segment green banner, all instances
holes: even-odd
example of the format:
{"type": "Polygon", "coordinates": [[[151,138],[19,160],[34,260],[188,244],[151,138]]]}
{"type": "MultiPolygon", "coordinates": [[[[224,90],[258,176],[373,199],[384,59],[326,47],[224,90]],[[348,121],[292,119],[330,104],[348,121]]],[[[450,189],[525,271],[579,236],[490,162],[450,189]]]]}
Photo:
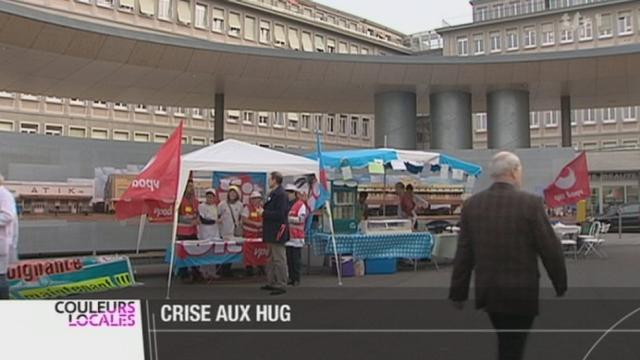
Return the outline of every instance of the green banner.
{"type": "Polygon", "coordinates": [[[13,265],[8,270],[7,275],[9,282],[11,299],[43,299],[56,298],[79,294],[98,292],[121,288],[129,287],[133,285],[135,281],[129,258],[124,256],[107,256],[103,257],[89,257],[50,259],[22,261],[13,265]]]}

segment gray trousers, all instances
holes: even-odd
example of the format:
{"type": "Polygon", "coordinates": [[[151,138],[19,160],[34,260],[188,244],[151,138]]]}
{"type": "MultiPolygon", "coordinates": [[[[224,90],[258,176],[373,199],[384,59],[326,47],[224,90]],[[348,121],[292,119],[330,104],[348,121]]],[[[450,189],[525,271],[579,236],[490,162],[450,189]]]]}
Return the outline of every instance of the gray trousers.
{"type": "Polygon", "coordinates": [[[9,288],[8,283],[6,279],[6,274],[0,274],[0,300],[4,300],[9,299],[9,288]]]}
{"type": "Polygon", "coordinates": [[[268,285],[279,288],[285,288],[288,278],[287,271],[286,248],[284,244],[276,244],[268,243],[269,251],[269,261],[266,267],[266,270],[268,285]]]}

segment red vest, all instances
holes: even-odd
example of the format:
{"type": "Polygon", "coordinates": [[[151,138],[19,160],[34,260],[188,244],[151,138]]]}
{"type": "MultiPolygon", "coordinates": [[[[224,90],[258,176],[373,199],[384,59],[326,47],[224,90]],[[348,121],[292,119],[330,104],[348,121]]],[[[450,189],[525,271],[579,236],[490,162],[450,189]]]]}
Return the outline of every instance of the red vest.
{"type": "MultiPolygon", "coordinates": [[[[292,239],[305,239],[305,225],[306,215],[301,221],[301,223],[289,223],[290,237],[292,239]]],[[[291,208],[289,213],[289,217],[299,218],[298,216],[300,209],[307,206],[303,200],[297,200],[291,208]]]]}
{"type": "Polygon", "coordinates": [[[262,232],[263,220],[262,213],[259,213],[257,208],[250,204],[246,206],[250,215],[246,218],[243,218],[243,234],[244,238],[255,239],[262,239],[262,232]]]}
{"type": "MultiPolygon", "coordinates": [[[[178,210],[179,212],[179,216],[183,216],[188,215],[193,216],[197,216],[199,203],[196,197],[194,196],[191,201],[190,201],[183,197],[178,210]]],[[[177,231],[177,235],[187,236],[198,235],[197,226],[191,225],[191,223],[184,223],[178,222],[177,231]]]]}

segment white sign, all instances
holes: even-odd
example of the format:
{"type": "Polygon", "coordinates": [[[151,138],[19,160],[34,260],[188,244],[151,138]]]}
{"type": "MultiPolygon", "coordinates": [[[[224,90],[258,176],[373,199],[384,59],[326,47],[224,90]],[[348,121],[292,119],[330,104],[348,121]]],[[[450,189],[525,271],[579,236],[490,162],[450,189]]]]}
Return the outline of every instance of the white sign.
{"type": "Polygon", "coordinates": [[[35,359],[96,360],[136,360],[145,359],[142,326],[141,304],[139,300],[7,300],[0,302],[0,318],[5,326],[0,327],[0,336],[4,344],[14,344],[3,348],[3,359],[35,359]],[[37,339],[37,346],[24,346],[34,339],[37,339]]]}

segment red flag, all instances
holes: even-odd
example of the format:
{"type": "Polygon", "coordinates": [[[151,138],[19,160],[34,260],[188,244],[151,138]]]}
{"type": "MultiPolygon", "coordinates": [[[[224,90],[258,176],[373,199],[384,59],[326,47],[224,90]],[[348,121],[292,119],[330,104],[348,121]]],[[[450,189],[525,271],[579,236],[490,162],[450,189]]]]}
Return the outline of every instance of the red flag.
{"type": "Polygon", "coordinates": [[[591,190],[590,186],[586,153],[582,152],[581,154],[564,167],[554,182],[547,187],[544,191],[546,204],[551,207],[557,207],[575,204],[580,200],[587,199],[591,196],[591,190]]]}
{"type": "Polygon", "coordinates": [[[180,170],[182,136],[183,124],[182,121],[178,127],[164,144],[160,148],[156,154],[142,171],[133,181],[117,203],[115,207],[117,220],[120,220],[143,215],[147,215],[157,221],[161,219],[171,219],[173,215],[172,205],[176,200],[176,195],[180,170]]]}

